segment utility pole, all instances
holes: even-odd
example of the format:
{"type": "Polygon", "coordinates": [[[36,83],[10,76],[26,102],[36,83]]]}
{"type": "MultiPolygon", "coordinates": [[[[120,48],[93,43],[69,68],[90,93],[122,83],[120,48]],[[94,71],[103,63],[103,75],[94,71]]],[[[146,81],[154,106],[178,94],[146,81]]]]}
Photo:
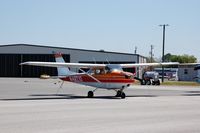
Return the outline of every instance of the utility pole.
{"type": "Polygon", "coordinates": [[[135,46],[135,48],[134,53],[137,54],[137,46],[135,46]]]}
{"type": "MultiPolygon", "coordinates": [[[[151,49],[149,53],[150,55],[150,63],[153,63],[153,55],[154,57],[153,52],[153,45],[150,45],[151,49]]],[[[153,68],[153,67],[151,66],[149,67],[152,72],[153,68]]]]}
{"type": "Polygon", "coordinates": [[[153,61],[153,55],[154,57],[153,53],[153,49],[154,49],[153,45],[151,45],[150,58],[151,64],[153,61]]]}
{"type": "MultiPolygon", "coordinates": [[[[164,58],[165,46],[165,27],[170,25],[166,24],[161,24],[163,25],[158,25],[161,26],[163,29],[163,43],[162,56],[162,62],[166,61],[165,60],[164,58]]],[[[162,65],[162,82],[164,82],[164,68],[162,65]]]]}

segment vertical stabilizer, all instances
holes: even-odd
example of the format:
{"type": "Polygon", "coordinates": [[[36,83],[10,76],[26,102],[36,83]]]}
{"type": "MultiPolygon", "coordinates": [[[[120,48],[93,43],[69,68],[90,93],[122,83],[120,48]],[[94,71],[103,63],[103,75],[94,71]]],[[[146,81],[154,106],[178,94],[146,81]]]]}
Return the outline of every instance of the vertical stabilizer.
{"type": "MultiPolygon", "coordinates": [[[[58,75],[59,76],[66,76],[70,74],[72,72],[66,67],[57,67],[58,75]]],[[[55,59],[56,62],[65,63],[64,59],[63,58],[61,53],[54,53],[55,59]]]]}

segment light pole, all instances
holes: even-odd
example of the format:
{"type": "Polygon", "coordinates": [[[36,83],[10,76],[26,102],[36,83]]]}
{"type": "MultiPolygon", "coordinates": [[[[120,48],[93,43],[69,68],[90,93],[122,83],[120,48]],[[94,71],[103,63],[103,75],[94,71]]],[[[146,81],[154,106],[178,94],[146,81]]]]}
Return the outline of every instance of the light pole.
{"type": "MultiPolygon", "coordinates": [[[[166,61],[165,60],[164,58],[165,44],[165,27],[170,25],[166,24],[161,24],[163,25],[158,25],[162,27],[163,27],[163,43],[162,56],[162,62],[166,61]]],[[[162,82],[164,82],[164,67],[162,65],[162,82]]]]}

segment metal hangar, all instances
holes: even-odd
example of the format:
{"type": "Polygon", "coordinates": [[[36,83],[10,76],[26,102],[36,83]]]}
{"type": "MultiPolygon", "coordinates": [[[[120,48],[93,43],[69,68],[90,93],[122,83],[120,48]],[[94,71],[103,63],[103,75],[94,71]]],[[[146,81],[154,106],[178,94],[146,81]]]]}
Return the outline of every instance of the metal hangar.
{"type": "MultiPolygon", "coordinates": [[[[122,63],[142,63],[146,62],[146,58],[140,55],[136,54],[124,53],[114,52],[110,52],[102,50],[99,51],[95,50],[87,50],[83,49],[67,48],[62,47],[46,46],[39,45],[23,44],[11,44],[7,45],[0,45],[0,77],[38,77],[42,74],[46,74],[54,76],[58,74],[57,73],[56,68],[43,67],[29,66],[22,66],[18,65],[22,62],[29,61],[39,61],[54,62],[55,60],[54,61],[53,51],[56,52],[61,52],[66,62],[81,63],[102,63],[106,64],[108,63],[112,64],[113,63],[117,64],[122,63]]],[[[126,70],[134,73],[136,69],[132,68],[130,68],[126,70]]],[[[75,71],[79,71],[77,70],[75,69],[75,71]]]]}

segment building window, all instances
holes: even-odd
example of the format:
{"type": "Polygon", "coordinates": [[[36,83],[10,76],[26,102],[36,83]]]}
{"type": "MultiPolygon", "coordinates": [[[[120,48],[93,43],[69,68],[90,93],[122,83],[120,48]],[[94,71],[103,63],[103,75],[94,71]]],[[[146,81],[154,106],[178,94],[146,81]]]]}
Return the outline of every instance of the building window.
{"type": "Polygon", "coordinates": [[[188,69],[184,69],[184,74],[188,74],[188,69]]]}

